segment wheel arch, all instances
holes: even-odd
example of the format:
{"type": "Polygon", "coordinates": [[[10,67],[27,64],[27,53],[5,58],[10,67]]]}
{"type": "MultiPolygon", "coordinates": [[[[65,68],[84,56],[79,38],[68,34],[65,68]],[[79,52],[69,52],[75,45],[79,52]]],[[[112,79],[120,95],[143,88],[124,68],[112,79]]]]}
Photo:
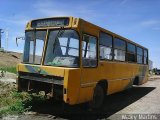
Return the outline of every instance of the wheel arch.
{"type": "Polygon", "coordinates": [[[102,86],[102,87],[106,96],[108,88],[108,80],[104,79],[101,80],[96,83],[101,86],[102,86]]]}

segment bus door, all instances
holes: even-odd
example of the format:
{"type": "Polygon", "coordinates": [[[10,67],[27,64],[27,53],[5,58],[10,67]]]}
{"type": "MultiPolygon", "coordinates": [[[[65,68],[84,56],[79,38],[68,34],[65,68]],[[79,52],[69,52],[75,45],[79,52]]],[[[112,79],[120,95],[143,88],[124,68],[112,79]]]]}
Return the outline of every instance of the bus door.
{"type": "Polygon", "coordinates": [[[83,35],[82,46],[82,67],[81,74],[82,72],[81,77],[81,87],[86,87],[93,86],[95,83],[97,79],[96,78],[96,77],[98,73],[97,67],[98,65],[97,48],[97,44],[98,42],[96,37],[94,36],[89,35],[85,34],[83,35]]]}

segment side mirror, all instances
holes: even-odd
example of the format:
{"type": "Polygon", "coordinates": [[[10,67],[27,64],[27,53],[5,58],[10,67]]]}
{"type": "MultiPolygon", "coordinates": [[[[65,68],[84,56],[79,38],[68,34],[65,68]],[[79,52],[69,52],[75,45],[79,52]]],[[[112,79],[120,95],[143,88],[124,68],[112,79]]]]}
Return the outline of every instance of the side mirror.
{"type": "Polygon", "coordinates": [[[16,37],[16,44],[18,48],[18,40],[25,40],[25,37],[16,37]]]}

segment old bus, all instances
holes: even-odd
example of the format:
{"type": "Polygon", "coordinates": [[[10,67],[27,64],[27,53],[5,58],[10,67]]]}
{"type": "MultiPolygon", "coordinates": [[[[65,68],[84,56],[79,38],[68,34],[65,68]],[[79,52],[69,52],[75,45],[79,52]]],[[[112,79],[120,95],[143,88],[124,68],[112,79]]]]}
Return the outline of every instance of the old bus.
{"type": "Polygon", "coordinates": [[[139,85],[144,83],[147,81],[148,67],[148,49],[134,42],[112,32],[95,25],[84,20],[80,18],[68,17],[54,17],[52,18],[45,18],[33,20],[27,23],[25,31],[25,43],[22,63],[17,65],[17,72],[18,70],[17,78],[18,90],[21,91],[34,91],[32,92],[44,91],[46,95],[62,100],[67,104],[71,105],[88,102],[92,104],[95,108],[101,106],[105,95],[109,95],[132,87],[132,85],[139,85]]]}

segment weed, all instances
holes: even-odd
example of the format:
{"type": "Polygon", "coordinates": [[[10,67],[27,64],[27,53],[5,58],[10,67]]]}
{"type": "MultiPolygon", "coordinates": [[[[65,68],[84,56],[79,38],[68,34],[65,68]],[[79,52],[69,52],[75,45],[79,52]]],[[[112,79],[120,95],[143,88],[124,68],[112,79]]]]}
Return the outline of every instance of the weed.
{"type": "Polygon", "coordinates": [[[15,73],[16,74],[17,73],[16,68],[17,67],[13,66],[11,67],[5,67],[4,70],[8,72],[15,73]]]}
{"type": "Polygon", "coordinates": [[[11,66],[9,67],[4,67],[0,68],[0,72],[2,77],[4,77],[4,74],[6,71],[12,73],[16,74],[17,72],[16,67],[15,66],[11,66]]]}
{"type": "Polygon", "coordinates": [[[16,87],[11,86],[10,84],[4,85],[5,84],[0,84],[0,87],[5,86],[7,88],[11,88],[8,90],[9,89],[5,90],[2,90],[1,94],[0,92],[0,116],[2,116],[10,114],[20,114],[27,111],[31,110],[33,104],[34,106],[35,104],[43,102],[46,98],[45,97],[43,94],[30,94],[26,92],[17,92],[15,88],[16,87]]]}

